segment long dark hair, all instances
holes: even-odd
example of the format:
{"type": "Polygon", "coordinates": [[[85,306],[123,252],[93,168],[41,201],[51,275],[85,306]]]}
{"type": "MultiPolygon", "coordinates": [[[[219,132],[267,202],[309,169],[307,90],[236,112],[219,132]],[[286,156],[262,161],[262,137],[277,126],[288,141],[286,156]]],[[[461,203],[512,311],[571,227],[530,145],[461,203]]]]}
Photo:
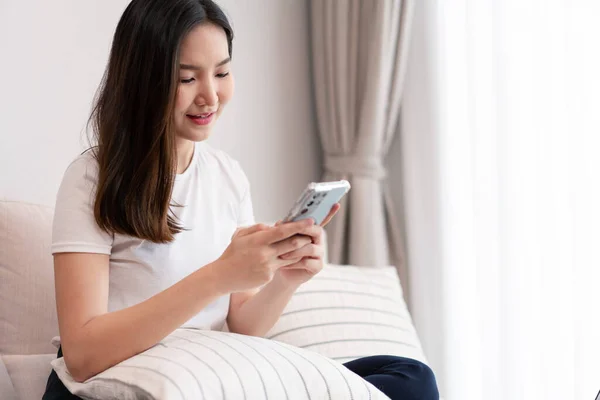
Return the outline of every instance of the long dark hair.
{"type": "Polygon", "coordinates": [[[89,121],[93,129],[92,150],[99,167],[98,182],[95,195],[94,214],[97,224],[106,232],[126,234],[158,243],[170,242],[183,229],[172,215],[170,202],[176,173],[175,133],[173,129],[173,113],[179,78],[179,51],[182,40],[190,31],[201,23],[210,22],[223,28],[227,36],[230,58],[232,54],[233,31],[224,12],[212,0],[133,0],[124,11],[115,32],[108,64],[101,83],[89,121]]]}

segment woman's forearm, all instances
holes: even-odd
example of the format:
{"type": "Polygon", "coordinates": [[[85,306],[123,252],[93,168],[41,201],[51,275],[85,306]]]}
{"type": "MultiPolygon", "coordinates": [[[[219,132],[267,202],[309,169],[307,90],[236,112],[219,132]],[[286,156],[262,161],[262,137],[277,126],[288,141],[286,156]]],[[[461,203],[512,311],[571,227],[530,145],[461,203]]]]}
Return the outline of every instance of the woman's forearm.
{"type": "Polygon", "coordinates": [[[297,289],[297,286],[292,286],[285,284],[278,279],[278,274],[272,281],[263,287],[260,291],[236,308],[231,310],[228,317],[228,326],[231,332],[254,336],[264,336],[275,324],[281,315],[284,309],[297,289]]]}
{"type": "Polygon", "coordinates": [[[170,287],[141,303],[121,310],[104,314],[92,319],[81,328],[76,337],[63,344],[63,350],[69,371],[77,381],[83,381],[122,361],[150,348],[183,324],[220,296],[227,294],[213,264],[209,264],[170,287]]]}

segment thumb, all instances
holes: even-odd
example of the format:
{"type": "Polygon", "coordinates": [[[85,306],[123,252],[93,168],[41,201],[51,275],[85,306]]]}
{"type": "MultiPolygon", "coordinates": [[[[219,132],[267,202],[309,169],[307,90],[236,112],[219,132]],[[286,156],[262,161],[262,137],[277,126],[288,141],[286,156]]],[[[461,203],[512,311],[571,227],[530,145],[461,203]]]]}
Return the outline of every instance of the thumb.
{"type": "Polygon", "coordinates": [[[239,237],[247,236],[247,235],[264,230],[269,229],[268,225],[262,224],[258,224],[248,227],[241,227],[236,230],[233,235],[232,238],[239,237]]]}

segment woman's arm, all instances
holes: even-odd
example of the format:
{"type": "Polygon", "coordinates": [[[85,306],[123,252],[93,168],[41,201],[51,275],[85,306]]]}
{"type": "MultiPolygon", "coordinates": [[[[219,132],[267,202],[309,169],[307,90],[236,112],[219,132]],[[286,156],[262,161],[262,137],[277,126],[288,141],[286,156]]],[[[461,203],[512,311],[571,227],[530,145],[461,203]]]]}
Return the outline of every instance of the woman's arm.
{"type": "Polygon", "coordinates": [[[308,240],[296,236],[310,232],[312,221],[301,221],[274,228],[258,225],[246,229],[235,237],[219,259],[201,268],[167,289],[136,305],[114,312],[107,313],[109,278],[109,256],[101,254],[75,253],[58,253],[54,257],[57,310],[64,357],[69,371],[76,381],[82,381],[153,346],[199,312],[218,297],[234,292],[242,292],[264,285],[271,280],[278,269],[292,264],[294,260],[282,260],[280,256],[302,248],[308,240]]]}
{"type": "Polygon", "coordinates": [[[280,279],[276,276],[260,290],[255,290],[246,292],[232,293],[227,322],[229,331],[246,335],[262,337],[273,327],[299,285],[290,285],[280,279]]]}
{"type": "Polygon", "coordinates": [[[151,347],[183,324],[220,296],[228,293],[216,272],[215,263],[206,265],[174,285],[141,303],[116,312],[107,313],[108,291],[109,256],[100,254],[74,253],[55,254],[55,279],[57,308],[62,347],[67,367],[74,379],[81,382],[110,367],[151,347]]]}

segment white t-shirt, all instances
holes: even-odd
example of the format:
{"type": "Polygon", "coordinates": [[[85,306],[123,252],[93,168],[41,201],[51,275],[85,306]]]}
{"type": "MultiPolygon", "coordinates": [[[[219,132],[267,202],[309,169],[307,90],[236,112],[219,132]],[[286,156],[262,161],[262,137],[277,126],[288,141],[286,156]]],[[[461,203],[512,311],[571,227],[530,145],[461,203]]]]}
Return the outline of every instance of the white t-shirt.
{"type": "MultiPolygon", "coordinates": [[[[100,229],[94,219],[93,206],[98,170],[97,162],[89,152],[77,157],[67,169],[58,193],[53,226],[52,253],[73,252],[98,253],[110,255],[108,312],[116,311],[142,302],[169,287],[205,265],[217,259],[227,247],[236,228],[254,224],[254,220],[248,180],[238,163],[223,152],[215,149],[203,142],[196,144],[192,161],[184,173],[176,176],[171,204],[178,204],[184,207],[171,207],[181,226],[187,229],[176,235],[173,243],[159,244],[120,234],[108,234],[100,229]]],[[[230,295],[219,297],[182,326],[202,329],[221,330],[227,317],[230,295]]]]}

